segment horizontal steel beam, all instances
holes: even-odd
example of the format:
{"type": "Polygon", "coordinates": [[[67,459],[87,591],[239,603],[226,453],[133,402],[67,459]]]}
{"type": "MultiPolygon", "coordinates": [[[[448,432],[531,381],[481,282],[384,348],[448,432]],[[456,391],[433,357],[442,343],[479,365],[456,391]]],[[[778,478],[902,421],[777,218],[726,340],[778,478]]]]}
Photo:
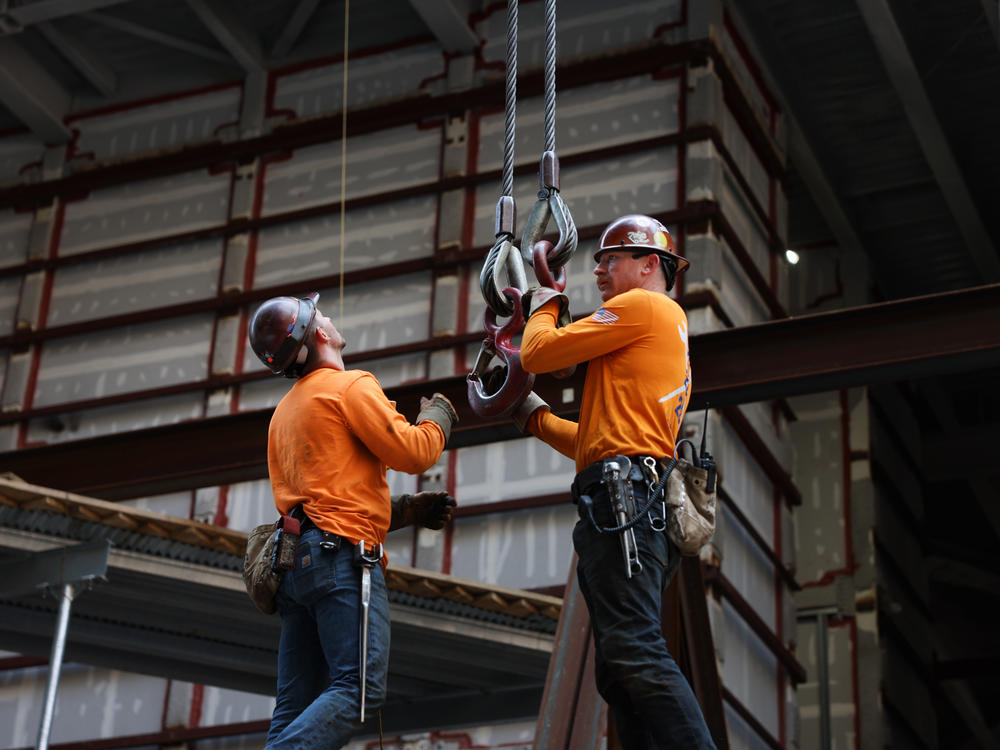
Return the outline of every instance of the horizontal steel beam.
{"type": "MultiPolygon", "coordinates": [[[[690,346],[695,389],[691,409],[739,404],[881,382],[890,382],[1000,366],[1000,330],[995,313],[1000,307],[1000,284],[777,321],[692,336],[690,346]]],[[[266,474],[266,435],[271,409],[265,409],[11,452],[0,453],[0,471],[10,471],[29,482],[108,499],[121,499],[264,478],[266,474]]],[[[455,403],[460,417],[448,446],[455,448],[514,438],[521,435],[508,420],[479,419],[468,408],[466,378],[458,376],[391,387],[387,394],[411,420],[417,415],[420,396],[439,390],[455,403]]],[[[568,380],[538,377],[535,390],[550,403],[555,413],[572,418],[577,411],[586,368],[579,368],[568,380]]]]}

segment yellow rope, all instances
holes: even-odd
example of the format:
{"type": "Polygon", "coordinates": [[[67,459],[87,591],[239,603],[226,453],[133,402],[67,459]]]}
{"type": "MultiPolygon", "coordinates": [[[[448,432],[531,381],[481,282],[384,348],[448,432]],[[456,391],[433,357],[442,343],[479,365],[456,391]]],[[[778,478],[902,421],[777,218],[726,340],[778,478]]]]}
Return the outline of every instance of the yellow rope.
{"type": "Polygon", "coordinates": [[[349,11],[350,0],[346,0],[345,4],[344,25],[342,99],[341,161],[340,202],[340,252],[339,285],[339,309],[338,328],[343,329],[344,307],[345,232],[346,194],[347,140],[348,65],[349,11]]]}

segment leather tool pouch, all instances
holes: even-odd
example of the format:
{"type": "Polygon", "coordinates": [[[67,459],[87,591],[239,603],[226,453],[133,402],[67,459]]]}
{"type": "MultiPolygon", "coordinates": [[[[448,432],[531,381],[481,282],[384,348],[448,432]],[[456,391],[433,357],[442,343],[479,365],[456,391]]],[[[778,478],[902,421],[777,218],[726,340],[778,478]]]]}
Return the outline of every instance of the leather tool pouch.
{"type": "Polygon", "coordinates": [[[709,541],[714,533],[716,512],[716,491],[719,478],[715,475],[716,467],[701,468],[681,457],[668,478],[665,497],[668,535],[684,556],[698,556],[703,545],[709,541]]]}
{"type": "Polygon", "coordinates": [[[277,522],[257,526],[249,533],[244,561],[243,579],[248,595],[259,610],[266,614],[273,614],[277,608],[275,598],[283,573],[294,568],[296,552],[300,529],[300,521],[290,516],[281,516],[277,522]]]}

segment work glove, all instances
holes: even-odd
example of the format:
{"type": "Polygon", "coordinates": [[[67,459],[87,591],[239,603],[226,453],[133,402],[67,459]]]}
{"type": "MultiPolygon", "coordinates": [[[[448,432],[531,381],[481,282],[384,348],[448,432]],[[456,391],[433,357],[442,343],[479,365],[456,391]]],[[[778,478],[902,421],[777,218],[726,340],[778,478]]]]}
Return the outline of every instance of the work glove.
{"type": "Polygon", "coordinates": [[[521,302],[525,321],[546,303],[557,298],[559,302],[559,312],[557,318],[557,327],[562,327],[569,324],[571,320],[569,309],[569,303],[567,295],[549,287],[535,285],[527,289],[522,295],[521,302]]]}
{"type": "Polygon", "coordinates": [[[453,405],[447,397],[440,393],[434,393],[431,398],[421,397],[420,402],[420,409],[416,422],[430,421],[434,422],[440,426],[444,434],[446,445],[450,435],[451,428],[458,420],[457,413],[453,405]]]}
{"type": "Polygon", "coordinates": [[[456,500],[446,492],[439,491],[397,495],[391,499],[391,516],[389,532],[412,525],[417,525],[434,530],[439,530],[451,521],[454,509],[457,504],[456,500]]]}
{"type": "Polygon", "coordinates": [[[549,405],[539,396],[532,390],[520,405],[515,410],[512,415],[513,419],[515,423],[522,433],[527,433],[527,425],[530,418],[534,412],[541,408],[550,410],[549,405]]]}

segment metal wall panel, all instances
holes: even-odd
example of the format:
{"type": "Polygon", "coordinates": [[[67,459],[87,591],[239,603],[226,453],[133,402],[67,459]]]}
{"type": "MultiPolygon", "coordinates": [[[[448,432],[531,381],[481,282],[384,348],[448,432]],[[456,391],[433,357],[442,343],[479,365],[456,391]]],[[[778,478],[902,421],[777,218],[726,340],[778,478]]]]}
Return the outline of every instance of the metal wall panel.
{"type": "MultiPolygon", "coordinates": [[[[439,176],[440,163],[441,129],[437,127],[424,128],[414,124],[349,137],[346,176],[346,198],[381,193],[436,181],[439,176]]],[[[297,150],[289,159],[269,163],[266,168],[262,216],[341,200],[341,144],[338,140],[297,150]]]]}
{"type": "Polygon", "coordinates": [[[45,146],[34,134],[25,133],[9,135],[0,138],[0,184],[9,184],[18,182],[23,176],[24,170],[31,167],[40,165],[45,151],[45,146]]]}
{"type": "MultiPolygon", "coordinates": [[[[775,571],[771,562],[724,503],[720,503],[717,515],[717,528],[712,542],[721,555],[721,571],[747,601],[753,609],[773,632],[777,632],[776,611],[776,602],[780,593],[775,586],[775,571]]],[[[736,649],[727,649],[727,658],[741,659],[736,649]]]]}
{"type": "MultiPolygon", "coordinates": [[[[403,98],[417,92],[425,80],[445,73],[444,58],[437,44],[416,44],[363,57],[349,58],[348,110],[403,98]]],[[[343,89],[343,63],[336,63],[277,75],[275,83],[275,93],[272,107],[274,114],[300,118],[341,111],[342,107],[343,89]]]]}
{"type": "Polygon", "coordinates": [[[208,371],[208,359],[213,323],[211,315],[193,315],[58,339],[47,342],[41,355],[34,405],[39,407],[116,395],[128,392],[179,384],[206,378],[208,371]]]}
{"type": "MultiPolygon", "coordinates": [[[[60,677],[57,708],[51,728],[50,741],[55,744],[124,735],[144,733],[160,725],[168,682],[161,679],[118,671],[95,668],[69,662],[63,664],[60,677]]],[[[34,746],[37,737],[48,670],[47,665],[15,671],[0,671],[0,694],[6,697],[0,701],[0,746],[13,748],[34,746]]]]}
{"type": "Polygon", "coordinates": [[[727,423],[722,423],[720,430],[710,427],[712,452],[718,459],[723,476],[723,486],[725,490],[770,546],[774,547],[774,487],[747,448],[727,423]]]}
{"type": "Polygon", "coordinates": [[[752,194],[761,208],[767,211],[769,206],[771,177],[749,141],[739,122],[727,106],[724,111],[721,126],[723,143],[733,159],[740,174],[751,188],[752,194]]]}
{"type": "Polygon", "coordinates": [[[151,179],[93,191],[87,199],[67,203],[58,254],[67,256],[98,248],[112,246],[220,225],[227,221],[231,176],[229,172],[215,173],[200,170],[162,178],[151,179]]]}
{"type": "Polygon", "coordinates": [[[775,657],[736,611],[724,600],[722,607],[724,615],[722,622],[727,646],[724,660],[721,665],[721,674],[724,685],[736,698],[775,738],[779,735],[778,697],[783,697],[778,688],[778,663],[775,657]]]}
{"type": "Polygon", "coordinates": [[[534,437],[518,439],[459,449],[457,453],[457,490],[464,506],[556,493],[567,494],[575,472],[574,462],[534,437]]]}
{"type": "MultiPolygon", "coordinates": [[[[356,208],[346,212],[343,266],[345,273],[429,256],[433,253],[437,196],[429,194],[376,205],[356,208]]],[[[299,283],[310,278],[339,273],[341,260],[340,217],[339,213],[264,229],[258,233],[254,287],[266,287],[299,283]]]]}
{"type": "Polygon", "coordinates": [[[22,281],[20,276],[0,278],[0,336],[7,336],[14,332],[17,309],[19,304],[22,281]]]}
{"type": "MultiPolygon", "coordinates": [[[[681,0],[633,2],[611,6],[600,0],[575,0],[571,3],[563,3],[559,9],[558,59],[562,60],[586,57],[594,50],[632,47],[650,39],[661,26],[680,22],[683,17],[683,4],[681,0]]],[[[518,61],[520,69],[541,68],[544,54],[544,35],[543,4],[525,3],[519,11],[518,61]]],[[[502,4],[495,4],[486,18],[475,26],[475,31],[487,40],[482,50],[483,59],[489,63],[504,61],[505,48],[505,17],[502,4]]]]}
{"type": "Polygon", "coordinates": [[[115,159],[216,140],[221,126],[234,124],[238,121],[242,90],[238,84],[200,94],[182,95],[167,100],[101,114],[79,116],[72,119],[72,127],[78,134],[73,153],[75,157],[95,161],[115,159]]]}
{"type": "Polygon", "coordinates": [[[0,210],[0,267],[9,266],[24,262],[27,256],[28,244],[33,218],[32,214],[28,212],[16,212],[11,209],[0,210]]]}
{"type": "Polygon", "coordinates": [[[201,241],[153,249],[140,254],[121,255],[93,260],[60,268],[55,271],[47,325],[54,326],[131,313],[216,297],[224,247],[222,239],[207,239],[201,241]]]}
{"type": "Polygon", "coordinates": [[[762,225],[758,214],[753,210],[742,189],[735,180],[727,165],[721,164],[722,180],[720,185],[716,186],[718,198],[723,213],[729,222],[764,279],[769,279],[770,275],[771,252],[767,231],[762,225]]]}
{"type": "Polygon", "coordinates": [[[773,750],[773,746],[763,740],[747,722],[727,704],[724,704],[726,724],[727,725],[729,746],[730,750],[773,750]]]}
{"type": "Polygon", "coordinates": [[[135,430],[202,417],[204,412],[204,396],[200,393],[191,393],[75,411],[31,419],[27,431],[27,441],[32,442],[55,443],[135,430]]]}
{"type": "Polygon", "coordinates": [[[497,513],[460,519],[454,526],[451,557],[453,573],[463,577],[511,588],[529,588],[565,585],[569,573],[573,550],[570,532],[577,518],[575,506],[568,502],[560,505],[497,513]]]}
{"type": "MultiPolygon", "coordinates": [[[[666,147],[653,151],[645,151],[562,168],[562,196],[569,207],[577,227],[604,225],[619,216],[630,213],[660,214],[677,208],[677,148],[666,147]]],[[[474,220],[474,246],[491,247],[495,238],[494,217],[499,186],[482,186],[477,190],[474,220]]],[[[529,202],[520,201],[521,211],[530,211],[537,188],[537,176],[516,179],[514,185],[515,200],[521,196],[532,196],[529,202]]]]}
{"type": "Polygon", "coordinates": [[[793,399],[792,406],[798,418],[790,427],[794,458],[793,475],[810,479],[800,487],[803,500],[802,508],[795,516],[797,537],[799,541],[796,573],[799,581],[806,584],[823,580],[826,574],[846,569],[848,553],[846,535],[830,531],[844,528],[845,516],[843,469],[844,461],[841,427],[841,410],[838,393],[822,393],[793,399]]]}
{"type": "Polygon", "coordinates": [[[723,306],[735,326],[743,326],[766,321],[771,319],[770,313],[759,292],[749,280],[726,241],[721,241],[722,251],[720,269],[720,283],[723,294],[723,306]]]}
{"type": "MultiPolygon", "coordinates": [[[[559,157],[678,132],[680,87],[678,78],[654,79],[650,76],[639,76],[573,88],[560,93],[558,97],[555,136],[559,157]]],[[[532,97],[517,103],[515,154],[518,164],[540,159],[544,144],[543,110],[544,98],[532,97]]],[[[504,144],[504,113],[498,112],[481,117],[479,124],[479,145],[476,163],[480,172],[502,167],[504,144]]]]}

